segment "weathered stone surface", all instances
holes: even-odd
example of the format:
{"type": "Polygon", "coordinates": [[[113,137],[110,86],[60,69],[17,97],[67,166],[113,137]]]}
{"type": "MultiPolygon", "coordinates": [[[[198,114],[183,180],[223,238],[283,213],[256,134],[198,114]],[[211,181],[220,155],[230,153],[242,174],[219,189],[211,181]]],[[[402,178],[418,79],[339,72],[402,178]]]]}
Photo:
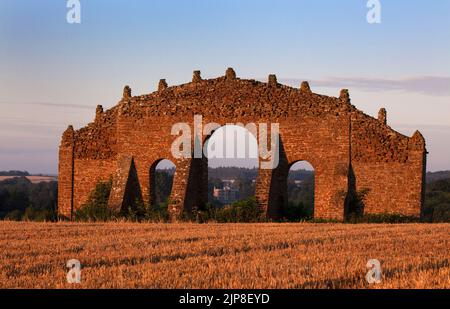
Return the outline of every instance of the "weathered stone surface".
{"type": "Polygon", "coordinates": [[[386,125],[387,123],[387,113],[385,108],[381,108],[379,111],[378,115],[378,119],[382,124],[386,125]]]}
{"type": "Polygon", "coordinates": [[[142,201],[142,196],[135,166],[132,156],[128,155],[121,155],[117,162],[117,168],[114,175],[112,177],[112,184],[111,191],[108,203],[109,208],[117,212],[123,209],[132,208],[136,201],[142,201]]]}
{"type": "Polygon", "coordinates": [[[74,130],[72,125],[69,125],[65,132],[63,133],[59,151],[59,156],[60,158],[58,166],[59,171],[58,180],[58,212],[60,216],[68,218],[72,217],[74,201],[73,197],[74,181],[74,130]]]}
{"type": "Polygon", "coordinates": [[[101,105],[97,105],[96,112],[95,122],[100,122],[101,120],[102,115],[103,117],[103,106],[101,105]]]}
{"type": "MultiPolygon", "coordinates": [[[[193,131],[193,115],[202,115],[204,123],[214,122],[223,125],[230,123],[270,123],[279,123],[281,145],[279,166],[273,170],[260,170],[256,184],[256,197],[268,216],[276,219],[280,206],[287,201],[287,176],[290,166],[298,161],[307,160],[315,169],[315,217],[342,219],[348,202],[350,192],[367,191],[364,209],[365,213],[401,213],[409,215],[419,215],[423,199],[424,178],[426,159],[425,139],[418,131],[411,139],[391,129],[385,122],[382,113],[377,120],[365,114],[351,105],[348,90],[342,90],[338,98],[312,93],[306,82],[298,89],[279,84],[275,76],[269,77],[268,83],[237,78],[233,69],[229,68],[225,76],[213,79],[204,80],[194,71],[192,83],[169,87],[162,81],[154,93],[131,97],[131,88],[125,87],[123,97],[116,106],[106,111],[97,108],[94,122],[76,131],[69,127],[63,134],[60,147],[58,208],[60,214],[68,217],[84,203],[98,181],[106,181],[111,177],[126,198],[139,188],[144,200],[151,201],[154,189],[154,168],[161,159],[169,159],[177,166],[170,201],[169,210],[174,220],[184,212],[203,205],[207,199],[207,159],[179,159],[172,157],[171,146],[175,137],[171,135],[172,125],[179,122],[189,123],[193,131]],[[136,185],[126,189],[126,169],[118,172],[118,165],[124,156],[131,158],[136,172],[136,185]]],[[[114,205],[120,205],[119,198],[115,198],[114,205]]]]}
{"type": "Polygon", "coordinates": [[[128,85],[124,87],[123,94],[123,99],[127,99],[131,97],[132,91],[131,89],[128,85]]]}
{"type": "Polygon", "coordinates": [[[310,93],[313,91],[311,91],[309,83],[307,81],[303,81],[301,84],[301,85],[300,89],[301,93],[310,93]]]}
{"type": "Polygon", "coordinates": [[[168,85],[165,79],[162,79],[159,81],[158,90],[160,92],[168,88],[168,85]]]}
{"type": "Polygon", "coordinates": [[[202,80],[201,76],[201,72],[198,70],[197,70],[193,72],[193,77],[192,81],[193,83],[200,82],[202,80]]]}
{"type": "Polygon", "coordinates": [[[235,80],[236,78],[236,74],[233,68],[229,68],[226,70],[226,74],[225,76],[226,80],[235,80]]]}
{"type": "Polygon", "coordinates": [[[269,74],[268,81],[268,85],[271,87],[276,87],[278,85],[277,78],[275,74],[271,74],[270,76],[269,74]]]}
{"type": "Polygon", "coordinates": [[[340,98],[342,102],[349,104],[351,103],[350,96],[348,89],[342,89],[340,92],[340,98]]]}

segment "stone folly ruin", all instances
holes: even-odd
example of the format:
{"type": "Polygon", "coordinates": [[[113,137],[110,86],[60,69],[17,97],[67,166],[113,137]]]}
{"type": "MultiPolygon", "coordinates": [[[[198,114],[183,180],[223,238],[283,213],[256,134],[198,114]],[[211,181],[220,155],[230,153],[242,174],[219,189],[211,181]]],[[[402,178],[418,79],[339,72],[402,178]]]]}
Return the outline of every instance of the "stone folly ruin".
{"type": "MultiPolygon", "coordinates": [[[[171,146],[175,136],[171,135],[172,125],[179,122],[192,123],[193,115],[202,115],[204,122],[213,122],[223,125],[234,123],[279,123],[279,165],[273,170],[260,169],[256,181],[256,199],[268,218],[277,218],[281,206],[287,202],[287,180],[290,167],[298,161],[308,161],[315,170],[314,218],[343,220],[351,212],[370,214],[393,213],[420,217],[424,196],[426,161],[427,154],[424,137],[418,131],[411,137],[404,136],[388,126],[386,110],[382,107],[377,119],[368,116],[351,104],[348,89],[341,90],[339,97],[331,97],[313,93],[308,83],[303,81],[299,89],[279,84],[275,75],[270,75],[267,83],[237,78],[234,70],[229,68],[224,76],[209,80],[202,79],[199,71],[194,72],[192,82],[177,86],[169,87],[165,80],[161,80],[157,91],[147,95],[132,96],[130,87],[125,86],[122,98],[116,106],[106,111],[100,105],[96,108],[95,121],[76,131],[71,125],[63,134],[59,151],[59,171],[58,210],[60,215],[68,218],[85,203],[98,182],[112,180],[112,188],[109,199],[109,206],[116,211],[129,206],[138,198],[150,203],[155,199],[155,167],[162,159],[170,159],[176,167],[168,211],[172,219],[180,218],[183,212],[188,212],[197,207],[201,208],[207,201],[208,175],[208,158],[177,159],[172,156],[171,146]]],[[[203,137],[202,145],[209,137],[203,137]]]]}

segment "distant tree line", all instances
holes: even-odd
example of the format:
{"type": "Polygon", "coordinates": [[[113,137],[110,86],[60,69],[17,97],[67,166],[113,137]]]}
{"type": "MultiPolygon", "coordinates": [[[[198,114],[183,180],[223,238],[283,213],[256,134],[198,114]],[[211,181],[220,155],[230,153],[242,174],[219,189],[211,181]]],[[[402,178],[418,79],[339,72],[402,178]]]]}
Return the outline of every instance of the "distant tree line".
{"type": "MultiPolygon", "coordinates": [[[[0,181],[0,219],[19,220],[49,221],[57,219],[57,181],[33,183],[26,178],[27,172],[20,172],[21,176],[0,181]]],[[[255,196],[255,181],[257,174],[257,169],[251,169],[227,167],[209,169],[208,198],[209,203],[206,209],[196,209],[197,213],[204,220],[205,212],[211,215],[214,209],[228,208],[228,211],[214,212],[215,216],[222,216],[229,218],[222,220],[241,222],[243,218],[235,218],[232,214],[242,213],[236,207],[242,207],[249,210],[253,204],[250,200],[255,196]],[[213,186],[220,188],[224,185],[222,179],[235,179],[232,186],[240,191],[240,199],[247,202],[233,204],[232,210],[216,201],[212,196],[213,186]]],[[[288,180],[288,198],[281,210],[281,220],[286,221],[310,220],[314,212],[314,171],[299,170],[290,172],[288,180]]],[[[450,172],[440,172],[427,174],[427,184],[425,200],[422,217],[425,222],[450,222],[450,172]],[[449,177],[444,178],[448,173],[449,177]]],[[[139,205],[139,210],[127,209],[128,214],[125,216],[139,218],[143,212],[149,218],[156,218],[163,221],[167,216],[167,208],[170,198],[175,168],[165,170],[157,170],[155,178],[155,205],[139,205]]],[[[79,211],[79,218],[88,218],[97,211],[99,204],[101,209],[95,216],[102,218],[110,217],[107,207],[107,199],[109,195],[110,185],[104,184],[94,190],[85,212],[79,211]]],[[[374,222],[382,221],[399,222],[403,218],[388,218],[380,215],[379,217],[370,219],[374,222]]],[[[0,172],[0,175],[17,176],[16,170],[8,172],[0,172]]]]}
{"type": "Polygon", "coordinates": [[[283,208],[282,206],[281,214],[286,221],[293,221],[308,220],[312,219],[314,211],[314,190],[315,180],[313,171],[299,170],[289,172],[288,183],[288,201],[285,202],[283,208]]]}
{"type": "Polygon", "coordinates": [[[34,184],[25,177],[21,176],[0,181],[0,219],[19,220],[42,221],[50,221],[56,219],[57,196],[57,182],[42,182],[34,184]]]}
{"type": "Polygon", "coordinates": [[[433,182],[428,185],[426,191],[425,203],[423,211],[423,217],[425,221],[432,222],[450,222],[450,178],[445,179],[441,179],[433,182]]]}
{"type": "Polygon", "coordinates": [[[172,189],[174,174],[175,169],[170,169],[166,170],[156,170],[155,181],[155,203],[158,205],[165,204],[170,196],[172,189]]]}
{"type": "Polygon", "coordinates": [[[25,171],[20,171],[13,170],[9,171],[0,171],[0,176],[30,176],[30,174],[29,173],[25,171]]]}
{"type": "Polygon", "coordinates": [[[217,168],[209,168],[208,171],[208,177],[211,179],[237,179],[235,178],[250,180],[256,179],[258,171],[258,169],[254,168],[227,167],[219,167],[217,168]]]}

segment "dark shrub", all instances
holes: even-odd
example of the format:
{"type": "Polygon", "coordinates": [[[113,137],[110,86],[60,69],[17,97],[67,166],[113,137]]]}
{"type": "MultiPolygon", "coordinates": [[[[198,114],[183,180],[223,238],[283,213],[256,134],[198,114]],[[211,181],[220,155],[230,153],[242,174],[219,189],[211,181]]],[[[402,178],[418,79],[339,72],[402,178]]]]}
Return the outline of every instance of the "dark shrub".
{"type": "Polygon", "coordinates": [[[399,214],[394,214],[387,213],[383,214],[366,214],[362,216],[351,216],[347,218],[346,222],[349,223],[413,223],[420,222],[420,218],[412,216],[407,216],[399,214]]]}
{"type": "Polygon", "coordinates": [[[78,221],[106,221],[111,220],[116,218],[114,213],[108,206],[108,201],[112,184],[112,180],[107,182],[99,182],[91,193],[86,203],[79,209],[74,212],[74,219],[78,221]]]}
{"type": "Polygon", "coordinates": [[[282,207],[281,211],[282,217],[282,221],[295,222],[303,221],[312,219],[313,215],[313,211],[312,207],[305,205],[303,202],[295,203],[290,202],[282,207]]]}
{"type": "Polygon", "coordinates": [[[263,212],[261,208],[254,197],[252,197],[247,199],[235,202],[232,205],[221,208],[214,211],[215,216],[214,220],[218,222],[232,222],[236,223],[241,222],[258,222],[262,221],[262,216],[263,212]]]}

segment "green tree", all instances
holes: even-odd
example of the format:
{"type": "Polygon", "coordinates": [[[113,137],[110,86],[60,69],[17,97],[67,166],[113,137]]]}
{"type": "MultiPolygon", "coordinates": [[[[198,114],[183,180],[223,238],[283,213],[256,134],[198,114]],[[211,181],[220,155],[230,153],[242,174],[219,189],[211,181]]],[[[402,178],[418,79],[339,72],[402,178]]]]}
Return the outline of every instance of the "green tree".
{"type": "Polygon", "coordinates": [[[106,221],[111,220],[116,218],[116,216],[112,210],[108,206],[108,202],[112,184],[111,180],[107,182],[98,182],[95,188],[91,193],[86,203],[82,205],[82,207],[74,212],[74,219],[80,221],[106,221]]]}

